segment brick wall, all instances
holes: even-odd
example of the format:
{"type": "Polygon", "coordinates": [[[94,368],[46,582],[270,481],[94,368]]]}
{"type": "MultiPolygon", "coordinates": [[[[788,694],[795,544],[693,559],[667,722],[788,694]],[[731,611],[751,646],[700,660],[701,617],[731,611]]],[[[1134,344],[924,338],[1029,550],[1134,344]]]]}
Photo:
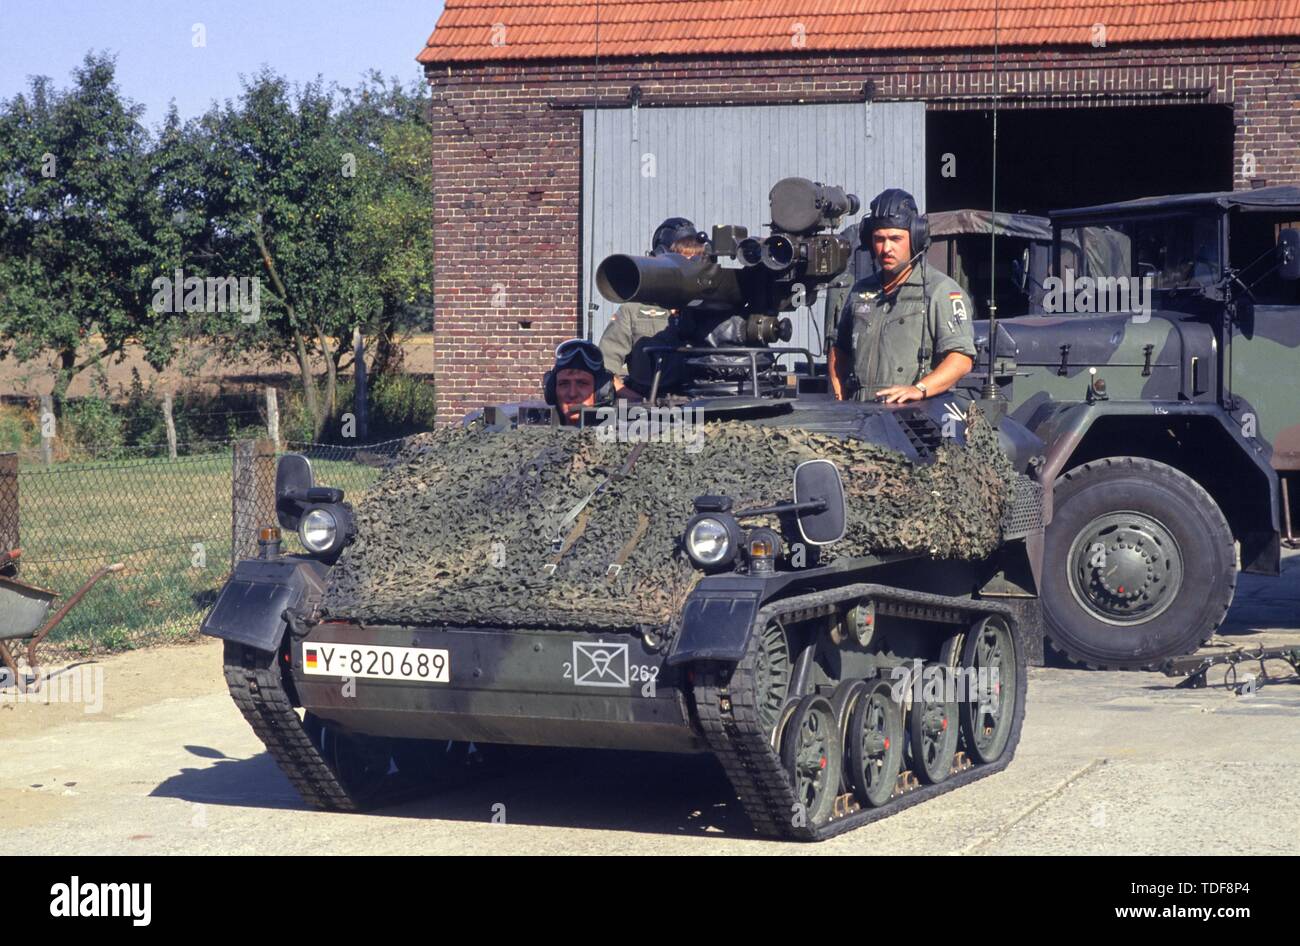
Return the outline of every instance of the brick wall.
{"type": "MultiPolygon", "coordinates": [[[[661,106],[860,101],[865,82],[872,82],[875,101],[919,100],[936,109],[985,108],[995,87],[991,51],[960,54],[843,55],[625,60],[518,63],[427,68],[432,94],[436,332],[435,368],[439,417],[444,424],[485,403],[535,397],[556,343],[580,331],[581,110],[596,101],[613,108],[624,105],[631,85],[641,86],[643,107],[661,106]]],[[[1251,186],[1242,171],[1253,154],[1256,176],[1271,184],[1300,182],[1300,41],[1199,47],[1004,50],[1001,55],[1001,107],[1105,107],[1142,104],[1229,103],[1234,109],[1237,187],[1251,186]]]]}

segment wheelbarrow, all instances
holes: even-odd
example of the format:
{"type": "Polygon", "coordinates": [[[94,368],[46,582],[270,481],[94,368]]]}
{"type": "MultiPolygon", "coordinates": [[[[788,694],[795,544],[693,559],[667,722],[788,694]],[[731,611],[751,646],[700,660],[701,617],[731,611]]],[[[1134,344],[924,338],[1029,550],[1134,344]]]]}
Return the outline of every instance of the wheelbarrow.
{"type": "Polygon", "coordinates": [[[123,570],[123,564],[115,563],[100,568],[87,579],[52,616],[47,618],[51,606],[59,593],[22,582],[6,575],[22,553],[20,549],[0,553],[0,659],[13,676],[15,683],[23,681],[9,645],[27,640],[26,652],[27,664],[35,673],[33,688],[39,690],[43,676],[36,658],[36,648],[61,622],[91,588],[108,573],[123,570]]]}

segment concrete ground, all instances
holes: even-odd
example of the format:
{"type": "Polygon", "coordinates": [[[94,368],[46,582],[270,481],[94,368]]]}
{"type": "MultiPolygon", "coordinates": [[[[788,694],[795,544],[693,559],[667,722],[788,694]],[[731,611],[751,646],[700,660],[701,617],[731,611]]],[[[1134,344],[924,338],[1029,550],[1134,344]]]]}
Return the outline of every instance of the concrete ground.
{"type": "MultiPolygon", "coordinates": [[[[1181,691],[1160,674],[1093,672],[1053,667],[1032,670],[1024,735],[1014,761],[1004,772],[818,846],[755,841],[716,764],[709,758],[556,751],[517,769],[434,798],[366,815],[325,814],[307,810],[231,703],[221,679],[219,644],[210,642],[130,653],[74,668],[88,684],[79,703],[36,704],[0,699],[0,814],[9,854],[222,853],[860,853],[886,851],[919,854],[1300,854],[1300,684],[1278,682],[1241,697],[1219,688],[1181,691]]],[[[1300,555],[1290,553],[1282,580],[1244,577],[1223,639],[1231,645],[1300,643],[1300,555]]]]}

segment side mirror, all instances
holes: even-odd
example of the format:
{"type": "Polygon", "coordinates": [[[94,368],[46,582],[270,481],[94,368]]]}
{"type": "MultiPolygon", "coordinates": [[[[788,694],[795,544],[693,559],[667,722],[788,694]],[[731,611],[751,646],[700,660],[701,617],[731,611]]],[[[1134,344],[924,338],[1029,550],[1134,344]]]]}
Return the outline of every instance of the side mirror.
{"type": "Polygon", "coordinates": [[[275,489],[277,518],[281,529],[296,532],[302,515],[301,500],[314,485],[313,472],[308,458],[299,454],[286,454],[280,458],[277,464],[275,489]]]}
{"type": "Polygon", "coordinates": [[[1011,269],[1013,282],[1022,292],[1026,292],[1027,278],[1027,270],[1023,259],[1018,258],[1011,260],[1011,269]]]}
{"type": "Polygon", "coordinates": [[[843,485],[838,468],[830,460],[810,460],[797,465],[794,478],[794,499],[796,504],[819,501],[824,504],[817,510],[799,510],[796,514],[802,539],[813,546],[829,545],[842,539],[846,530],[846,504],[843,485]]]}
{"type": "Polygon", "coordinates": [[[1287,228],[1280,231],[1277,248],[1278,262],[1278,273],[1281,279],[1289,281],[1300,279],[1300,230],[1287,228]]]}

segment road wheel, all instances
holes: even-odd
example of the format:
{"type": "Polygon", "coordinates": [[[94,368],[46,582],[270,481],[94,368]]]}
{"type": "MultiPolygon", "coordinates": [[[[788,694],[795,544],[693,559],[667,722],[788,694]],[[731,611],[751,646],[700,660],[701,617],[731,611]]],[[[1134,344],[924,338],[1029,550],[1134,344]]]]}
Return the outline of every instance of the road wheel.
{"type": "Polygon", "coordinates": [[[962,660],[965,690],[960,703],[962,729],[967,747],[978,763],[996,762],[1007,749],[1014,722],[1019,689],[1017,676],[1021,671],[1017,664],[1014,641],[1008,624],[1002,617],[994,615],[982,619],[965,638],[962,660]]]}
{"type": "Polygon", "coordinates": [[[846,680],[838,685],[829,699],[838,727],[841,744],[844,750],[840,789],[842,794],[853,790],[849,777],[851,767],[849,754],[850,738],[848,734],[851,717],[858,699],[867,688],[867,684],[860,680],[846,680]]]}
{"type": "Polygon", "coordinates": [[[849,778],[860,802],[871,807],[880,807],[890,800],[897,783],[903,755],[904,735],[901,708],[888,681],[875,681],[855,702],[848,727],[850,769],[849,778]]]}
{"type": "Polygon", "coordinates": [[[1199,484],[1173,467],[1143,458],[1121,457],[1092,461],[1067,472],[1055,482],[1053,519],[1046,532],[1043,571],[1043,595],[1046,632],[1054,647],[1073,660],[1097,669],[1151,669],[1165,658],[1192,652],[1218,628],[1231,602],[1236,582],[1235,550],[1230,529],[1215,501],[1199,484]]]}
{"type": "Polygon", "coordinates": [[[781,758],[808,825],[824,824],[830,817],[840,785],[843,748],[834,711],[826,698],[809,694],[801,700],[785,728],[781,742],[781,758]]]}
{"type": "Polygon", "coordinates": [[[919,687],[919,693],[914,680],[912,706],[908,713],[908,729],[912,769],[923,783],[936,784],[947,779],[951,772],[959,740],[958,705],[951,692],[951,667],[945,663],[927,663],[919,687]]]}

